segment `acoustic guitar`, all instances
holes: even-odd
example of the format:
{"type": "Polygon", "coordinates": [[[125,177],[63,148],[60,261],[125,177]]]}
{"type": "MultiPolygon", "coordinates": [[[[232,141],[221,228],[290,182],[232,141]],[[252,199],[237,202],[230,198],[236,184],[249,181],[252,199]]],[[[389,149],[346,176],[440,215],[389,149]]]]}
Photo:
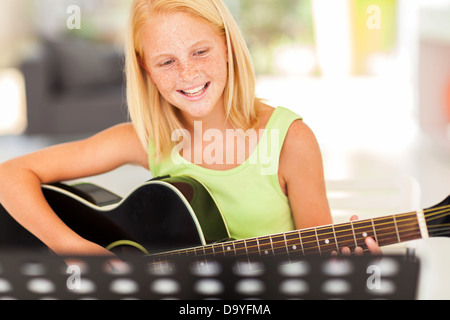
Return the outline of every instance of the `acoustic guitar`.
{"type": "MultiPolygon", "coordinates": [[[[365,237],[372,237],[382,246],[431,237],[450,237],[450,197],[433,207],[415,212],[404,213],[332,225],[328,225],[276,234],[237,240],[231,239],[226,223],[218,205],[209,191],[200,181],[188,176],[172,177],[168,176],[153,179],[139,186],[127,196],[122,198],[109,191],[94,184],[86,183],[71,186],[63,183],[43,185],[42,190],[51,207],[65,223],[82,237],[100,245],[117,254],[135,252],[151,258],[155,262],[173,256],[191,256],[203,259],[219,256],[229,256],[242,257],[283,255],[290,258],[313,254],[327,255],[344,247],[354,248],[360,245],[366,252],[365,237]]],[[[46,248],[39,240],[22,227],[0,206],[0,249],[22,248],[31,249],[46,248]]]]}

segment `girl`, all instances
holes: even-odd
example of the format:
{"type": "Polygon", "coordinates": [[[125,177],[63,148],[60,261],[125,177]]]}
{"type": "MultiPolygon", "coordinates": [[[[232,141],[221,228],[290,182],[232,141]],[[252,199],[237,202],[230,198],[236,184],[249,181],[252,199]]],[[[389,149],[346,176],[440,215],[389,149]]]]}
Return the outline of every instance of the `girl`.
{"type": "MultiPolygon", "coordinates": [[[[272,108],[255,97],[255,79],[249,52],[235,22],[221,0],[135,0],[132,5],[126,51],[127,100],[132,123],[118,125],[85,140],[56,146],[3,163],[0,167],[1,180],[15,182],[0,185],[0,202],[13,217],[57,254],[111,254],[103,248],[82,238],[62,223],[46,202],[40,189],[41,184],[74,179],[100,174],[126,164],[138,165],[150,170],[154,176],[175,175],[191,175],[203,182],[212,192],[223,212],[232,237],[238,239],[328,224],[332,222],[326,195],[320,150],[313,134],[299,116],[284,108],[272,108]],[[19,201],[25,193],[28,201],[19,201]]],[[[368,238],[366,243],[375,252],[378,248],[372,239],[368,238]]]]}

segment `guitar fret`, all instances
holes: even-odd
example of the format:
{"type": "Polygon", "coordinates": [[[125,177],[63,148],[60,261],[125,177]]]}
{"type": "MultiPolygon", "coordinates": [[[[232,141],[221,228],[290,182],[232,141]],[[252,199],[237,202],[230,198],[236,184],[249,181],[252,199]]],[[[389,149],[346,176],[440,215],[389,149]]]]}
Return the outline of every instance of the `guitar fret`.
{"type": "Polygon", "coordinates": [[[301,230],[299,231],[300,237],[302,241],[302,248],[305,255],[312,254],[317,254],[318,249],[317,244],[317,237],[315,231],[315,230],[308,229],[310,230],[301,230]]]}
{"type": "Polygon", "coordinates": [[[399,237],[401,242],[419,239],[421,236],[419,222],[416,213],[408,213],[410,214],[399,215],[396,217],[396,221],[399,233],[399,237]]]}
{"type": "Polygon", "coordinates": [[[375,219],[374,222],[375,229],[378,237],[378,241],[379,245],[383,246],[398,243],[398,238],[396,229],[393,216],[385,217],[375,219]]]}
{"type": "Polygon", "coordinates": [[[272,237],[271,238],[272,246],[272,250],[274,255],[288,254],[286,240],[286,238],[284,234],[280,234],[282,235],[276,235],[272,237]]]}
{"type": "Polygon", "coordinates": [[[236,252],[236,256],[240,256],[245,255],[248,257],[247,244],[246,246],[245,240],[241,240],[243,241],[238,241],[234,243],[234,245],[236,252]]]}
{"type": "MultiPolygon", "coordinates": [[[[186,250],[181,250],[177,251],[177,253],[178,256],[184,256],[182,255],[186,256],[187,254],[186,255],[186,250]]],[[[172,255],[175,255],[175,253],[172,253],[172,255]]]]}
{"type": "Polygon", "coordinates": [[[283,235],[284,239],[284,247],[286,251],[286,253],[288,257],[288,258],[290,262],[290,257],[291,259],[289,252],[288,245],[286,237],[286,234],[283,235]]]}
{"type": "Polygon", "coordinates": [[[300,230],[296,231],[298,232],[300,244],[301,246],[302,254],[305,255],[305,249],[304,251],[303,241],[301,235],[300,230]]]}
{"type": "Polygon", "coordinates": [[[335,240],[336,251],[339,252],[339,247],[336,235],[336,231],[334,225],[332,225],[333,231],[334,240],[335,240]]]}
{"type": "Polygon", "coordinates": [[[203,258],[203,260],[207,260],[206,259],[204,252],[204,247],[198,247],[200,248],[195,248],[193,249],[194,251],[195,256],[203,258]]]}
{"type": "Polygon", "coordinates": [[[247,250],[248,256],[256,255],[260,255],[259,247],[258,242],[256,238],[254,238],[246,240],[247,244],[247,250]]]}
{"type": "Polygon", "coordinates": [[[397,224],[395,216],[393,216],[393,219],[395,227],[397,238],[399,244],[401,242],[399,233],[397,224]]]}
{"type": "Polygon", "coordinates": [[[225,251],[224,247],[222,243],[218,244],[216,244],[216,248],[219,249],[215,252],[221,256],[225,256],[225,251]]]}
{"type": "Polygon", "coordinates": [[[203,251],[204,251],[205,256],[215,256],[214,247],[210,245],[211,246],[208,246],[204,247],[203,251]]]}
{"type": "Polygon", "coordinates": [[[356,248],[358,245],[358,244],[355,233],[353,222],[350,222],[351,228],[352,226],[352,231],[355,245],[356,248]]]}
{"type": "Polygon", "coordinates": [[[336,251],[337,247],[336,241],[335,234],[333,230],[333,227],[327,226],[328,227],[323,227],[316,229],[316,231],[319,247],[320,245],[320,253],[322,254],[327,253],[331,253],[332,251],[336,251]]]}
{"type": "Polygon", "coordinates": [[[372,228],[374,236],[375,241],[378,243],[378,240],[376,232],[374,223],[374,219],[373,218],[371,219],[370,220],[372,224],[372,228]]]}
{"type": "Polygon", "coordinates": [[[304,254],[301,242],[301,239],[298,231],[294,231],[296,232],[291,232],[285,235],[287,251],[290,256],[296,256],[300,254],[302,255],[304,254]]]}
{"type": "Polygon", "coordinates": [[[197,252],[195,248],[190,248],[186,250],[186,254],[191,257],[195,257],[196,256],[196,252],[197,252]]]}
{"type": "Polygon", "coordinates": [[[197,248],[196,253],[197,258],[196,259],[197,264],[198,264],[201,266],[206,265],[207,268],[208,266],[208,255],[206,255],[206,250],[205,252],[206,247],[199,247],[201,248],[197,248]],[[200,255],[197,254],[200,253],[200,255]]]}
{"type": "Polygon", "coordinates": [[[216,256],[220,255],[220,251],[217,244],[215,244],[210,247],[212,247],[213,255],[216,256]]]}
{"type": "Polygon", "coordinates": [[[269,237],[260,237],[262,238],[258,238],[259,251],[261,256],[266,256],[270,254],[274,255],[273,254],[273,250],[272,247],[271,238],[269,237]]]}
{"type": "Polygon", "coordinates": [[[235,250],[234,243],[224,243],[223,246],[225,250],[224,251],[224,255],[227,256],[235,256],[235,250]]]}
{"type": "Polygon", "coordinates": [[[353,228],[357,246],[361,247],[364,251],[365,251],[369,250],[365,242],[365,238],[371,237],[375,239],[375,236],[373,224],[371,220],[365,220],[361,221],[354,221],[353,224],[353,228]]]}
{"type": "Polygon", "coordinates": [[[337,248],[340,253],[341,249],[345,247],[354,248],[355,242],[355,238],[353,232],[350,235],[348,231],[354,228],[351,228],[349,223],[342,223],[344,224],[334,225],[336,244],[337,242],[337,248]]]}
{"type": "Polygon", "coordinates": [[[275,253],[273,245],[273,238],[270,236],[269,238],[272,252],[273,256],[275,253]]]}
{"type": "Polygon", "coordinates": [[[317,243],[317,247],[319,251],[319,254],[322,255],[322,254],[319,241],[317,233],[317,229],[315,227],[314,229],[317,243]]]}

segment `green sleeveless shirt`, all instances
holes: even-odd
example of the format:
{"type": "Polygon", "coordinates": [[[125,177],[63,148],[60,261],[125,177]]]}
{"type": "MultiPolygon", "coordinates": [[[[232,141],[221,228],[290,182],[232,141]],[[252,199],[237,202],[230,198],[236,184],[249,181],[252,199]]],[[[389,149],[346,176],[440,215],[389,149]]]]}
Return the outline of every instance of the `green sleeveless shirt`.
{"type": "MultiPolygon", "coordinates": [[[[221,210],[230,233],[232,239],[242,239],[290,231],[295,229],[288,199],[281,189],[278,178],[278,168],[280,153],[290,125],[302,117],[285,108],[279,107],[274,110],[256,147],[244,163],[230,170],[220,171],[207,169],[190,162],[177,153],[167,157],[162,162],[156,162],[150,155],[149,159],[150,171],[155,178],[168,175],[175,176],[191,176],[202,182],[210,191],[221,210]]],[[[149,155],[153,154],[153,145],[151,141],[149,155]]]]}

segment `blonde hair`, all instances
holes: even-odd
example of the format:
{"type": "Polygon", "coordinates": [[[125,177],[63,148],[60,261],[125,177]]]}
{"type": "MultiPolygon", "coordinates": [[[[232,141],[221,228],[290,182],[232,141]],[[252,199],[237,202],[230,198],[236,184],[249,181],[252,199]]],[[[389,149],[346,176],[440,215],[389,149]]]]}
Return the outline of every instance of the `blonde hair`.
{"type": "Polygon", "coordinates": [[[125,71],[127,82],[127,100],[130,118],[143,145],[147,149],[151,141],[153,144],[154,156],[157,160],[169,153],[175,142],[171,141],[172,132],[182,128],[174,107],[161,96],[158,90],[150,79],[143,63],[143,48],[141,38],[147,22],[155,15],[161,13],[187,12],[203,19],[208,23],[221,35],[225,35],[228,52],[228,82],[224,92],[224,98],[226,111],[229,121],[235,128],[245,130],[256,127],[257,119],[255,104],[255,78],[253,66],[249,52],[243,37],[231,14],[221,0],[134,0],[132,5],[126,47],[126,62],[125,71]]]}

